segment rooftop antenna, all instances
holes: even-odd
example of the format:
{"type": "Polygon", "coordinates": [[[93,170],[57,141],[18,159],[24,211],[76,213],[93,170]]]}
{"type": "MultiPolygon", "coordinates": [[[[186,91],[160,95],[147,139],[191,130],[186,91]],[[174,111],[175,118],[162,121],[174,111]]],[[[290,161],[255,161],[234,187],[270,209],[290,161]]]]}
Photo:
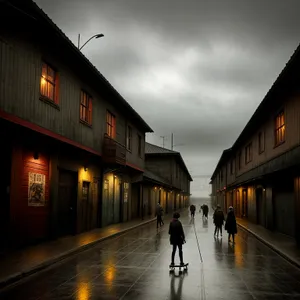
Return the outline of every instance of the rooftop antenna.
{"type": "Polygon", "coordinates": [[[160,136],[161,139],[162,137],[163,142],[163,146],[161,147],[165,148],[165,138],[167,137],[163,136],[160,136]]]}

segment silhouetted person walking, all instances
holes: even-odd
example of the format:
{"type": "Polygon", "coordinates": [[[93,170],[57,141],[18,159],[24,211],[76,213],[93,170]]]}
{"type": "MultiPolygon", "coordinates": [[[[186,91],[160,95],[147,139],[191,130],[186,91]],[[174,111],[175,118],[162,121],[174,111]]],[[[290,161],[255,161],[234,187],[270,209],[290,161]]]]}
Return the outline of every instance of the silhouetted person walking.
{"type": "Polygon", "coordinates": [[[225,220],[223,211],[221,209],[220,205],[217,205],[217,207],[214,213],[213,217],[213,221],[215,225],[215,228],[214,235],[218,237],[220,232],[222,238],[222,227],[224,223],[224,219],[225,220]]]}
{"type": "Polygon", "coordinates": [[[190,207],[191,218],[192,217],[196,216],[195,215],[195,211],[196,209],[195,205],[192,204],[190,207]]]}
{"type": "Polygon", "coordinates": [[[208,213],[209,209],[207,205],[205,204],[204,203],[201,207],[203,214],[203,218],[204,216],[207,220],[208,218],[208,213]]]}
{"type": "Polygon", "coordinates": [[[230,239],[231,235],[233,240],[233,245],[235,242],[235,234],[237,234],[237,227],[236,220],[233,208],[234,207],[230,206],[229,209],[227,216],[225,225],[225,229],[228,233],[228,242],[232,241],[230,239]]]}
{"type": "Polygon", "coordinates": [[[161,207],[160,203],[158,203],[156,208],[157,224],[157,229],[159,224],[161,228],[162,225],[164,225],[164,223],[162,219],[163,212],[163,208],[161,207]]]}
{"type": "Polygon", "coordinates": [[[176,212],[175,212],[173,216],[173,220],[170,223],[169,227],[170,243],[173,247],[171,259],[171,264],[170,266],[174,265],[174,263],[175,257],[177,246],[179,250],[180,264],[184,265],[183,259],[183,255],[182,246],[185,242],[185,236],[181,222],[178,219],[180,218],[180,214],[176,212]]]}

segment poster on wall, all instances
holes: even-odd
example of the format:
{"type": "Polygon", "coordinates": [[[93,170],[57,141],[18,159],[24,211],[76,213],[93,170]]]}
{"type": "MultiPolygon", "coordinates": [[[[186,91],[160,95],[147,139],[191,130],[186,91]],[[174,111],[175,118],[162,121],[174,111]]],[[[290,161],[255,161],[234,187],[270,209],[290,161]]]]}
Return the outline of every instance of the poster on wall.
{"type": "Polygon", "coordinates": [[[28,175],[29,175],[28,182],[28,206],[45,206],[45,175],[43,174],[29,172],[28,175]]]}

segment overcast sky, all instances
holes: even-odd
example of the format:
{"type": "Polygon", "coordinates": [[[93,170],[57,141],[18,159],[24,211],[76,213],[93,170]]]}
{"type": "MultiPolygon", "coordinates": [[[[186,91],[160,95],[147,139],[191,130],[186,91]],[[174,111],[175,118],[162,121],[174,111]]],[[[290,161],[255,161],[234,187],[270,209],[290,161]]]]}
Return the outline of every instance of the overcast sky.
{"type": "Polygon", "coordinates": [[[223,149],[231,146],[275,80],[298,45],[300,35],[299,0],[193,0],[73,0],[36,0],[37,3],[77,46],[77,33],[81,33],[83,44],[92,34],[103,33],[106,37],[91,41],[82,51],[87,57],[149,124],[156,132],[147,136],[149,142],[162,145],[161,136],[166,136],[165,146],[170,147],[171,133],[174,133],[175,150],[180,151],[194,179],[192,190],[193,196],[207,196],[210,192],[206,179],[197,179],[196,175],[211,175],[223,149]]]}

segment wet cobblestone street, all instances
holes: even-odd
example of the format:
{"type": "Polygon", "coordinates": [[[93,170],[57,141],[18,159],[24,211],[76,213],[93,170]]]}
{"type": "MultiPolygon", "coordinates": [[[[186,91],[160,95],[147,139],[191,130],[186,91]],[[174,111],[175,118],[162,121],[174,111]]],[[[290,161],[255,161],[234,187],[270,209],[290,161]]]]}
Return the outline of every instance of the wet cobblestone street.
{"type": "MultiPolygon", "coordinates": [[[[187,242],[184,246],[184,260],[189,263],[188,272],[179,276],[177,268],[174,275],[169,273],[169,269],[171,249],[169,242],[167,217],[163,227],[157,231],[154,222],[129,232],[121,236],[101,242],[95,247],[79,254],[45,271],[32,276],[11,288],[3,291],[0,295],[0,299],[76,299],[80,300],[97,299],[207,299],[215,300],[222,299],[300,299],[300,271],[246,232],[239,230],[234,246],[227,243],[227,234],[223,232],[223,239],[217,239],[212,236],[214,228],[211,215],[208,222],[204,222],[200,214],[196,214],[194,224],[186,214],[181,219],[184,226],[187,242]],[[204,262],[201,263],[195,232],[195,228],[204,262]]],[[[179,261],[177,252],[175,261],[179,261]]]]}

